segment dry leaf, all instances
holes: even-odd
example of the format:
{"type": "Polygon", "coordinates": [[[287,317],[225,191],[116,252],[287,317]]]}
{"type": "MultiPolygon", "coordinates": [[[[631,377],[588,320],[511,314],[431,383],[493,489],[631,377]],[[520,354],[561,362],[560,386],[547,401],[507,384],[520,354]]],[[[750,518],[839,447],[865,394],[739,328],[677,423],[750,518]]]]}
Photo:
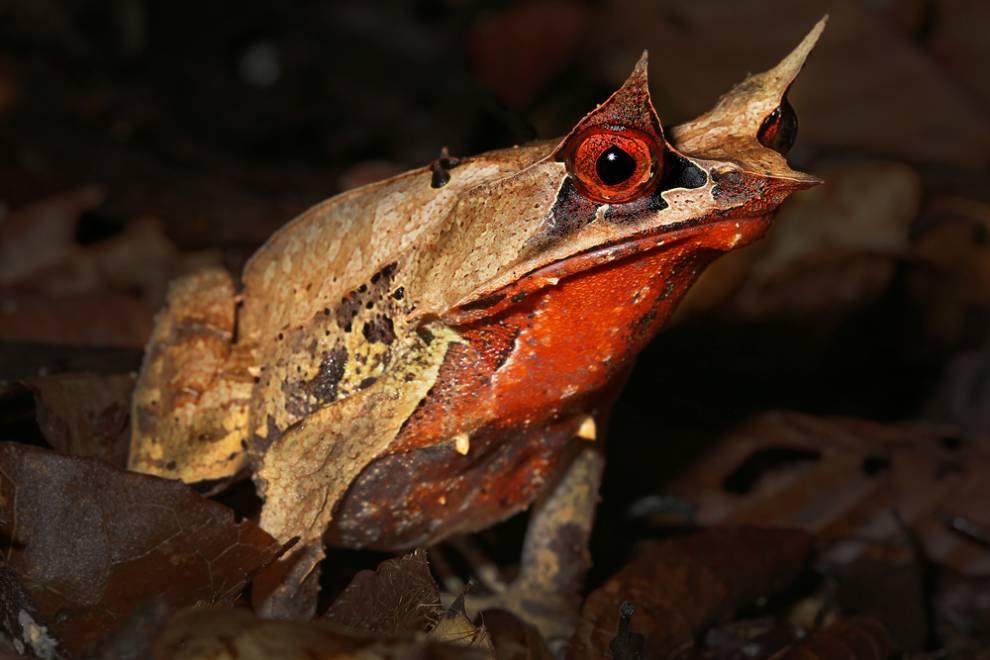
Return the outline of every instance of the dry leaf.
{"type": "MultiPolygon", "coordinates": [[[[199,603],[231,602],[238,597],[251,573],[277,556],[280,545],[250,521],[236,521],[231,509],[203,498],[181,483],[116,470],[95,460],[66,457],[52,452],[10,443],[0,444],[0,535],[4,540],[5,566],[23,590],[25,598],[15,610],[0,604],[0,611],[9,613],[3,624],[8,633],[18,638],[26,634],[24,619],[28,616],[62,652],[80,654],[111,634],[144,600],[157,595],[173,608],[199,603]]],[[[0,598],[9,599],[12,591],[4,589],[0,598]]]]}
{"type": "Polygon", "coordinates": [[[626,602],[633,608],[625,635],[642,635],[647,657],[665,657],[676,648],[692,639],[703,627],[725,619],[739,608],[790,584],[801,573],[811,548],[811,537],[798,531],[736,528],[716,528],[665,542],[644,544],[634,559],[587,598],[569,651],[569,658],[604,657],[620,626],[620,610],[626,602]]]}
{"type": "Polygon", "coordinates": [[[73,250],[76,225],[82,213],[99,205],[106,194],[97,186],[85,186],[38,201],[0,216],[0,286],[8,286],[25,278],[42,268],[51,266],[67,256],[73,250]]]}
{"type": "Polygon", "coordinates": [[[990,451],[982,441],[961,439],[952,427],[929,424],[884,424],[849,418],[829,418],[786,412],[763,413],[730,432],[671,484],[670,493],[695,503],[700,524],[747,524],[803,528],[843,544],[834,550],[850,561],[875,544],[903,545],[903,525],[917,533],[932,560],[972,574],[990,570],[990,558],[984,550],[946,529],[945,515],[963,516],[977,525],[990,526],[990,489],[984,476],[990,468],[990,451]]]}
{"type": "Polygon", "coordinates": [[[481,660],[493,658],[484,648],[473,648],[430,641],[423,638],[385,638],[357,632],[325,622],[300,623],[262,620],[243,609],[223,610],[196,608],[177,613],[153,642],[152,659],[157,660],[268,660],[275,658],[282,660],[381,660],[403,658],[414,660],[481,660]]]}
{"type": "Polygon", "coordinates": [[[425,552],[418,550],[405,556],[387,560],[374,571],[365,570],[356,574],[350,583],[334,602],[324,616],[328,620],[357,630],[394,635],[428,631],[439,619],[443,611],[440,601],[439,589],[431,574],[425,552]]]}
{"type": "Polygon", "coordinates": [[[134,375],[121,374],[67,373],[58,375],[35,378],[28,383],[34,393],[36,414],[39,427],[49,445],[63,453],[75,456],[98,458],[111,465],[123,469],[126,465],[129,440],[129,418],[130,398],[134,385],[134,375]]]}

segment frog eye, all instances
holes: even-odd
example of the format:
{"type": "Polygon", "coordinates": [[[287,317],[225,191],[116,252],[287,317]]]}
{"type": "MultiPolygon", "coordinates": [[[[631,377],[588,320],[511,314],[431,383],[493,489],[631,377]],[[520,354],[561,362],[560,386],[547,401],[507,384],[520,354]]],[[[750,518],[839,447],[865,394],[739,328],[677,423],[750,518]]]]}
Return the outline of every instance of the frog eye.
{"type": "Polygon", "coordinates": [[[798,123],[796,113],[785,96],[782,101],[764,120],[758,132],[758,139],[763,146],[774,150],[783,155],[787,153],[793,145],[797,137],[798,123]]]}
{"type": "Polygon", "coordinates": [[[630,201],[650,191],[658,178],[662,168],[662,149],[653,137],[639,130],[628,128],[608,128],[594,127],[576,136],[575,145],[565,157],[566,170],[574,177],[583,193],[594,200],[605,203],[618,203],[630,201]]]}

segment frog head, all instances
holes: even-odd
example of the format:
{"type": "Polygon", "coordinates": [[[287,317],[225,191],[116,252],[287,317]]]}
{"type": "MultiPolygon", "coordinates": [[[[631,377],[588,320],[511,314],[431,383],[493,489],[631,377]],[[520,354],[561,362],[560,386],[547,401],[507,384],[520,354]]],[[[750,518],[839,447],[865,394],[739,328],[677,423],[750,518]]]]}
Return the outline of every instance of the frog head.
{"type": "Polygon", "coordinates": [[[791,53],[773,69],[747,78],[724,95],[708,113],[666,131],[652,103],[648,86],[648,60],[645,52],[622,87],[582,119],[564,138],[518,151],[518,168],[463,191],[422,268],[425,278],[442,278],[446,285],[432,288],[433,299],[423,299],[420,312],[431,311],[457,322],[469,322],[500,311],[538,290],[558,285],[564,278],[615,261],[693,241],[693,249],[718,254],[749,243],[766,232],[772,212],[793,192],[821,182],[816,177],[791,169],[784,156],[796,137],[797,120],[786,95],[825,26],[823,18],[791,53]]]}

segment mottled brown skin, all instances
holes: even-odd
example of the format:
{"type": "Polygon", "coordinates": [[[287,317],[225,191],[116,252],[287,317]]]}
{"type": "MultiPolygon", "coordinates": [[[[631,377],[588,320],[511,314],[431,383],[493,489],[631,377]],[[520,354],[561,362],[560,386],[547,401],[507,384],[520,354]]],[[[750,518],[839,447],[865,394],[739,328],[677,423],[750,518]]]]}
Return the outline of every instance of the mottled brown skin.
{"type": "MultiPolygon", "coordinates": [[[[279,230],[246,264],[239,299],[229,276],[215,271],[181,281],[173,289],[145,358],[134,401],[131,468],[189,481],[228,480],[249,469],[265,502],[260,524],[279,539],[299,538],[308,555],[296,577],[302,582],[322,556],[321,539],[338,545],[396,550],[435,542],[452,534],[483,528],[540,500],[537,520],[568,519],[573,530],[589,531],[595,490],[601,465],[586,457],[598,450],[607,413],[637,354],[666,322],[679,299],[710,260],[763,235],[771,213],[791,193],[818,180],[793,170],[760,131],[779,106],[823,27],[821,22],[793,53],[772,70],[747,79],[722,98],[711,112],[672,130],[669,142],[649,98],[645,55],[624,85],[561,139],[449,162],[438,180],[435,167],[418,170],[329,199],[279,230]],[[634,153],[656,156],[617,196],[600,187],[586,138],[615,133],[636,141],[634,153]],[[564,485],[581,495],[559,494],[564,485]],[[179,373],[173,365],[196,365],[179,373]]],[[[531,561],[559,572],[546,547],[527,545],[531,561]]],[[[557,576],[572,583],[579,573],[557,576]]]]}
{"type": "Polygon", "coordinates": [[[557,287],[538,292],[494,316],[457,327],[467,342],[448,351],[435,386],[382,457],[375,461],[350,488],[338,511],[329,539],[336,544],[382,548],[411,547],[428,543],[441,527],[444,534],[482,529],[526,507],[560,466],[563,450],[585,417],[606,412],[610,389],[623,382],[632,356],[638,353],[666,321],[675,305],[699,273],[729,243],[743,244],[761,235],[767,223],[757,218],[722,223],[721,227],[687,230],[668,247],[656,248],[587,270],[563,280],[557,287]],[[445,441],[465,428],[472,428],[470,457],[459,456],[445,441]],[[370,500],[378,504],[371,514],[362,504],[370,500]]]}

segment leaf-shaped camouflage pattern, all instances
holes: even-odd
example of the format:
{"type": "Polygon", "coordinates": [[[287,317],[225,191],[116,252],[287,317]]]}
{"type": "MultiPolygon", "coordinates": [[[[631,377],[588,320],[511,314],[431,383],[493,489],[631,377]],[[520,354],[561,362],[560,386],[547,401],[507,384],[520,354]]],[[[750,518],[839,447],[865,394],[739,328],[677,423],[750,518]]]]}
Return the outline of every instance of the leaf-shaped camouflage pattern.
{"type": "Polygon", "coordinates": [[[621,88],[581,120],[565,138],[445,161],[445,177],[426,167],[344,193],[317,205],[275,233],[245,266],[238,295],[234,283],[218,272],[178,283],[152,339],[136,393],[131,466],[187,480],[226,479],[249,466],[265,503],[260,524],[280,540],[302,539],[293,573],[296,586],[313,581],[323,536],[343,545],[395,549],[412,547],[494,523],[524,508],[555,482],[574,453],[569,446],[588,420],[603,419],[637,354],[660,328],[701,270],[719,254],[757,239],[768,230],[770,215],[789,194],[818,180],[790,169],[776,150],[789,125],[764,129],[822,30],[822,23],[776,69],[738,85],[712,112],[680,128],[665,131],[650,97],[645,53],[621,88]]]}

